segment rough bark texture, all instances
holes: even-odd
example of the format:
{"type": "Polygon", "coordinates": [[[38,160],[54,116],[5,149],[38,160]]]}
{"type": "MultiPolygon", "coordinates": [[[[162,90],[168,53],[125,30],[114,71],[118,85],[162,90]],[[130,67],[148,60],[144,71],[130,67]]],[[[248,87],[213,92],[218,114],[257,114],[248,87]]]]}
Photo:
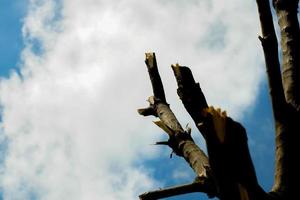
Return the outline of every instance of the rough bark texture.
{"type": "Polygon", "coordinates": [[[205,193],[210,190],[209,185],[207,188],[207,182],[206,184],[205,179],[201,180],[196,180],[196,181],[192,183],[174,187],[162,189],[154,191],[147,192],[139,196],[140,200],[153,200],[165,198],[170,197],[177,195],[179,195],[197,192],[203,192],[205,193]]]}
{"type": "MultiPolygon", "coordinates": [[[[223,200],[249,200],[260,199],[265,194],[258,184],[247,145],[247,137],[244,128],[238,123],[227,117],[226,113],[212,107],[208,107],[205,97],[201,90],[199,84],[195,82],[191,72],[187,67],[182,67],[178,65],[172,66],[178,85],[178,94],[187,110],[191,115],[197,126],[206,139],[210,159],[208,163],[207,157],[199,147],[193,141],[188,131],[184,130],[178,121],[165,100],[162,84],[157,68],[157,65],[154,53],[146,53],[146,62],[153,89],[153,93],[158,96],[153,96],[148,99],[150,106],[145,109],[138,109],[139,113],[143,115],[153,115],[159,117],[160,121],[154,122],[170,136],[168,142],[159,142],[156,144],[166,144],[171,147],[176,154],[183,157],[195,172],[198,178],[202,180],[204,192],[211,196],[217,196],[223,200]],[[160,92],[156,92],[156,88],[160,88],[160,92]]],[[[143,194],[140,198],[145,199],[163,197],[170,195],[182,194],[187,188],[184,186],[176,189],[170,189],[160,190],[143,194]]]]}
{"type": "Polygon", "coordinates": [[[283,69],[282,73],[283,75],[283,81],[285,93],[286,101],[290,104],[298,111],[300,111],[300,71],[299,67],[300,53],[300,39],[299,37],[300,33],[299,28],[299,24],[297,16],[299,0],[273,0],[273,4],[277,14],[281,35],[281,44],[283,59],[282,57],[283,69]]]}
{"type": "Polygon", "coordinates": [[[275,179],[273,189],[274,192],[284,191],[287,181],[287,174],[285,169],[287,168],[287,141],[286,137],[289,127],[287,127],[288,110],[288,106],[285,99],[281,76],[280,66],[279,62],[278,51],[278,45],[274,27],[273,22],[270,6],[268,0],[257,0],[257,3],[261,25],[262,32],[262,36],[259,38],[262,44],[263,49],[265,58],[266,66],[266,70],[268,78],[269,85],[269,89],[272,105],[275,124],[276,151],[275,162],[275,179]]]}
{"type": "Polygon", "coordinates": [[[189,68],[176,65],[171,65],[178,85],[177,92],[183,104],[206,141],[208,156],[194,143],[189,130],[184,130],[167,103],[161,79],[158,72],[155,53],[146,53],[146,62],[152,85],[154,96],[149,98],[150,107],[138,110],[140,114],[145,116],[152,115],[158,117],[161,121],[154,122],[169,135],[169,140],[164,142],[156,142],[161,145],[168,145],[178,156],[182,156],[195,172],[197,180],[189,184],[150,192],[140,195],[141,200],[151,200],[169,197],[176,195],[194,192],[202,192],[207,193],[209,197],[216,196],[222,200],[289,200],[298,195],[297,184],[300,169],[297,151],[300,128],[300,74],[299,70],[300,48],[300,36],[297,12],[299,0],[273,0],[273,5],[276,11],[281,33],[282,61],[282,69],[280,65],[278,51],[278,44],[274,27],[269,0],[256,0],[261,24],[262,34],[259,38],[262,44],[264,53],[271,100],[275,125],[275,139],[276,143],[275,156],[275,174],[273,189],[268,193],[264,192],[258,183],[247,144],[247,137],[246,132],[242,125],[227,116],[226,112],[208,105],[199,83],[196,83],[189,68]]]}
{"type": "Polygon", "coordinates": [[[217,186],[220,199],[233,199],[259,199],[264,193],[258,185],[254,169],[249,152],[247,144],[247,138],[245,130],[239,123],[235,122],[219,109],[215,109],[212,107],[207,108],[207,103],[199,84],[195,82],[192,74],[189,68],[177,65],[173,65],[172,68],[178,84],[178,94],[189,114],[190,114],[199,130],[203,135],[206,140],[209,162],[212,169],[217,186]]]}
{"type": "Polygon", "coordinates": [[[300,65],[300,35],[299,24],[297,16],[299,0],[273,0],[273,5],[276,11],[281,34],[282,64],[282,69],[283,85],[286,101],[288,105],[285,126],[282,128],[284,133],[280,137],[276,137],[276,143],[284,144],[280,147],[284,150],[282,160],[276,156],[276,160],[280,160],[275,164],[281,165],[282,169],[276,168],[275,184],[274,185],[273,190],[278,192],[284,199],[291,199],[298,194],[296,181],[298,183],[299,171],[300,166],[297,157],[300,157],[295,150],[298,146],[300,129],[299,125],[300,119],[300,65]],[[280,178],[281,173],[283,178],[280,178]]]}
{"type": "Polygon", "coordinates": [[[272,195],[282,199],[291,199],[296,193],[296,185],[291,185],[297,181],[295,177],[299,177],[299,165],[296,160],[298,156],[295,151],[297,144],[299,131],[299,101],[300,89],[299,84],[300,80],[299,69],[299,58],[300,60],[299,50],[300,46],[299,41],[300,32],[299,31],[299,25],[297,17],[298,0],[293,0],[289,1],[283,0],[278,1],[274,0],[273,5],[276,11],[281,32],[281,44],[283,61],[282,72],[282,77],[283,81],[281,80],[280,67],[278,55],[278,46],[271,13],[270,5],[268,0],[257,0],[258,9],[260,18],[262,33],[261,40],[264,52],[269,83],[270,94],[272,105],[275,124],[275,141],[276,145],[275,162],[275,178],[272,190],[272,195]]]}
{"type": "Polygon", "coordinates": [[[151,81],[154,95],[148,99],[150,106],[145,109],[138,109],[139,114],[146,116],[150,114],[158,117],[161,121],[154,122],[169,135],[169,140],[165,143],[161,144],[167,144],[178,156],[182,156],[184,158],[194,171],[196,175],[196,177],[202,179],[206,185],[206,186],[202,188],[207,188],[206,193],[210,195],[216,195],[214,185],[210,182],[214,179],[211,179],[211,172],[207,157],[203,151],[195,144],[189,132],[184,130],[176,118],[174,114],[171,110],[168,103],[166,101],[161,79],[158,72],[156,60],[154,53],[146,53],[146,63],[151,81]]]}

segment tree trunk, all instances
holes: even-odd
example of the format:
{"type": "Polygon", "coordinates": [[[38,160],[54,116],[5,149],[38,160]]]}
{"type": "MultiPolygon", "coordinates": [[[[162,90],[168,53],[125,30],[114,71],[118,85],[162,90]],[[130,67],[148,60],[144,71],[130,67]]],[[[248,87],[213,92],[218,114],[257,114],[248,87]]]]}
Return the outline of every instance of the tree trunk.
{"type": "MultiPolygon", "coordinates": [[[[150,78],[152,85],[154,96],[151,96],[148,100],[151,105],[147,108],[138,110],[139,114],[146,116],[151,115],[158,117],[161,120],[154,123],[164,130],[169,136],[169,140],[166,142],[159,142],[156,144],[164,144],[168,145],[172,149],[175,154],[184,158],[194,171],[196,175],[196,179],[200,180],[206,193],[210,196],[217,196],[216,189],[214,186],[212,175],[207,156],[205,154],[194,142],[189,132],[184,130],[171,110],[166,100],[161,79],[157,67],[156,58],[154,53],[146,53],[146,58],[145,62],[147,66],[150,78]]],[[[147,194],[141,195],[141,199],[148,199],[152,194],[158,195],[166,192],[161,190],[161,191],[152,192],[147,194]]]]}
{"type": "Polygon", "coordinates": [[[150,192],[140,195],[141,200],[151,200],[163,198],[194,192],[204,192],[210,197],[217,197],[222,200],[292,200],[297,194],[297,184],[300,166],[297,160],[298,135],[300,131],[300,68],[299,64],[300,54],[300,34],[297,13],[299,0],[272,0],[277,15],[281,33],[281,41],[283,64],[281,73],[278,51],[278,46],[269,0],[256,0],[261,24],[262,34],[259,38],[263,48],[269,85],[269,90],[272,106],[275,125],[275,175],[273,189],[268,194],[261,188],[257,180],[254,167],[252,163],[247,143],[247,137],[246,132],[242,125],[227,116],[226,112],[208,105],[199,83],[196,83],[189,68],[177,65],[171,65],[178,85],[177,92],[184,106],[206,141],[208,156],[195,144],[190,134],[190,130],[184,130],[167,103],[161,79],[158,70],[154,53],[146,53],[146,63],[151,81],[154,95],[149,98],[150,107],[137,110],[143,116],[153,115],[161,119],[155,123],[169,135],[169,141],[157,142],[156,144],[169,146],[179,156],[183,157],[196,174],[196,180],[189,184],[173,187],[150,192]]]}

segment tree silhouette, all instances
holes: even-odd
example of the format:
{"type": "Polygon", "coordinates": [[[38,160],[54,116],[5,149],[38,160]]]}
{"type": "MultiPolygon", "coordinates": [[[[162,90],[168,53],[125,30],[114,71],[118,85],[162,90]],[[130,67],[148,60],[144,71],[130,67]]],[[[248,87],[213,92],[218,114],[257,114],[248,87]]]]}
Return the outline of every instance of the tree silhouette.
{"type": "Polygon", "coordinates": [[[300,37],[299,24],[297,15],[299,0],[273,0],[273,6],[276,12],[281,33],[282,67],[280,67],[278,52],[278,46],[269,0],[256,0],[261,26],[262,34],[259,38],[263,48],[269,85],[269,90],[275,125],[275,142],[276,146],[275,157],[275,177],[273,187],[270,192],[264,191],[259,185],[248,149],[246,132],[242,125],[227,116],[226,112],[208,105],[199,84],[195,82],[193,75],[189,68],[177,64],[172,66],[178,87],[177,92],[186,110],[190,115],[206,141],[208,156],[194,143],[189,130],[184,130],[167,103],[162,82],[158,71],[155,53],[146,53],[146,62],[153,89],[153,96],[149,97],[149,107],[138,110],[139,114],[146,116],[153,115],[160,119],[154,123],[165,131],[169,137],[168,141],[157,142],[156,145],[167,145],[179,156],[183,157],[196,174],[195,180],[190,184],[148,192],[139,196],[141,200],[152,200],[194,192],[204,192],[210,197],[217,197],[222,200],[285,200],[294,199],[297,194],[297,181],[300,169],[297,160],[297,151],[298,135],[300,131],[300,68],[299,64],[300,54],[300,37]]]}

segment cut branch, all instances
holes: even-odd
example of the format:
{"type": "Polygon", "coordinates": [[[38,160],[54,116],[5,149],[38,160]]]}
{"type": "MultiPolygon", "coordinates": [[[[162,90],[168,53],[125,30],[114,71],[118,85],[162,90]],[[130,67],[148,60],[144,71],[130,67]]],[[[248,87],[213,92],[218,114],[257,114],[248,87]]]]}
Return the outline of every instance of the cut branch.
{"type": "Polygon", "coordinates": [[[152,85],[154,97],[157,99],[161,100],[162,102],[166,102],[165,94],[164,89],[159,73],[157,66],[157,63],[155,53],[145,53],[146,57],[145,62],[147,66],[148,71],[152,85]]]}
{"type": "MultiPolygon", "coordinates": [[[[201,129],[203,122],[204,118],[203,117],[203,113],[202,113],[204,109],[208,108],[208,105],[204,95],[200,87],[199,83],[196,83],[190,69],[186,67],[180,66],[177,63],[176,65],[172,65],[172,67],[178,86],[177,92],[184,106],[194,121],[197,127],[201,129]]],[[[200,130],[204,137],[205,138],[206,138],[205,131],[200,130]]]]}
{"type": "MultiPolygon", "coordinates": [[[[159,117],[160,121],[155,123],[160,127],[166,132],[169,136],[168,144],[178,156],[181,156],[187,161],[198,177],[205,178],[207,179],[206,183],[213,181],[211,177],[211,172],[207,157],[203,151],[196,145],[188,132],[184,130],[176,118],[174,114],[166,101],[164,92],[161,80],[158,72],[155,55],[154,53],[146,53],[146,60],[145,62],[147,66],[152,85],[154,96],[149,98],[150,105],[148,109],[152,109],[155,116],[159,117]]],[[[145,109],[140,109],[137,111],[141,114],[145,114],[145,109]]],[[[210,188],[210,191],[215,191],[215,188],[210,188]]],[[[209,183],[210,187],[214,185],[209,183]]]]}
{"type": "Polygon", "coordinates": [[[178,94],[186,109],[193,119],[196,125],[205,138],[209,157],[209,162],[215,177],[218,188],[218,194],[222,200],[230,200],[234,199],[239,200],[248,200],[261,199],[265,196],[265,192],[260,187],[257,181],[254,168],[251,159],[247,143],[247,137],[244,128],[238,123],[227,117],[226,113],[212,107],[207,108],[207,103],[205,98],[198,83],[196,83],[189,68],[176,65],[172,66],[178,85],[178,94]]]}
{"type": "Polygon", "coordinates": [[[210,189],[204,181],[195,181],[194,183],[188,184],[172,187],[148,192],[143,194],[139,196],[140,200],[154,200],[159,199],[180,195],[197,192],[202,192],[207,193],[209,190],[210,189]]]}

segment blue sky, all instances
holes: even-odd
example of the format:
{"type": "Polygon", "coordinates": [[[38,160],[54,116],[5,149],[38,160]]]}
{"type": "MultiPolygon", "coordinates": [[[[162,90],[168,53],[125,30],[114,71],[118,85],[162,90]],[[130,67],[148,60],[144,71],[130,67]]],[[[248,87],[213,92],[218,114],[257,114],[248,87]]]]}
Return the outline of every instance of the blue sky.
{"type": "MultiPolygon", "coordinates": [[[[66,195],[63,190],[74,193],[75,199],[90,199],[95,195],[102,195],[103,199],[132,199],[137,193],[160,187],[189,182],[194,178],[192,172],[181,158],[169,158],[170,149],[149,145],[165,136],[152,123],[153,118],[142,118],[136,114],[135,109],[147,105],[144,101],[151,93],[150,85],[145,68],[136,66],[143,65],[143,53],[150,49],[158,52],[158,61],[161,67],[176,61],[191,66],[197,80],[199,80],[210,102],[227,110],[247,128],[250,149],[260,183],[267,191],[272,186],[274,159],[273,123],[261,50],[255,32],[260,28],[254,4],[235,4],[242,10],[237,14],[254,16],[254,19],[242,21],[245,25],[255,27],[252,36],[243,48],[241,44],[249,35],[239,20],[231,12],[237,8],[229,5],[217,7],[217,2],[195,1],[189,5],[182,2],[158,1],[153,5],[144,5],[132,0],[128,8],[124,2],[107,4],[102,1],[89,1],[83,4],[78,1],[64,1],[64,7],[57,6],[56,1],[32,1],[30,7],[20,0],[7,1],[0,0],[0,63],[1,87],[1,106],[3,110],[1,137],[7,138],[10,143],[2,142],[1,151],[1,179],[1,196],[7,199],[62,199],[66,195]],[[211,9],[212,19],[195,19],[199,12],[211,9]],[[183,13],[175,16],[176,24],[165,12],[183,13]],[[35,41],[41,41],[44,52],[37,51],[35,41]],[[22,68],[22,79],[18,78],[20,73],[9,75],[13,71],[22,68]],[[66,185],[62,190],[55,187],[55,181],[66,185]],[[147,11],[155,8],[163,9],[154,14],[147,11]],[[117,110],[107,108],[118,103],[117,110]],[[116,181],[115,173],[124,178],[116,181]],[[125,185],[123,192],[118,185],[125,185]],[[122,81],[123,90],[119,90],[120,85],[122,81]],[[22,26],[25,32],[22,37],[22,26]],[[98,177],[97,181],[90,177],[98,177]],[[57,13],[62,17],[57,19],[57,13]]],[[[192,123],[177,99],[175,91],[176,86],[169,68],[161,68],[161,73],[166,86],[166,91],[169,101],[183,124],[192,123]]],[[[180,197],[169,198],[173,200],[199,199],[199,193],[180,197]]],[[[194,129],[193,134],[204,149],[203,142],[194,129]]],[[[202,200],[208,198],[204,195],[200,195],[202,200]]]]}
{"type": "Polygon", "coordinates": [[[0,25],[1,23],[0,32],[1,36],[0,41],[1,46],[0,53],[1,76],[7,77],[11,68],[15,69],[18,63],[23,45],[21,29],[22,25],[22,18],[24,17],[26,9],[25,9],[23,4],[21,0],[12,1],[8,1],[2,0],[0,8],[0,25]]]}
{"type": "MultiPolygon", "coordinates": [[[[0,53],[0,73],[1,77],[9,77],[10,70],[17,70],[17,67],[20,60],[20,54],[23,47],[22,35],[21,32],[22,22],[21,20],[25,14],[25,7],[21,6],[20,1],[1,1],[0,12],[0,48],[1,46],[0,53]]],[[[4,165],[5,155],[7,151],[8,146],[6,140],[1,139],[0,155],[0,162],[2,166],[4,165]]],[[[0,199],[3,199],[2,192],[1,193],[0,199]]],[[[3,134],[1,131],[1,138],[3,134]]],[[[0,116],[0,119],[2,119],[2,116],[0,116]]],[[[2,186],[0,190],[2,191],[2,186]]]]}

